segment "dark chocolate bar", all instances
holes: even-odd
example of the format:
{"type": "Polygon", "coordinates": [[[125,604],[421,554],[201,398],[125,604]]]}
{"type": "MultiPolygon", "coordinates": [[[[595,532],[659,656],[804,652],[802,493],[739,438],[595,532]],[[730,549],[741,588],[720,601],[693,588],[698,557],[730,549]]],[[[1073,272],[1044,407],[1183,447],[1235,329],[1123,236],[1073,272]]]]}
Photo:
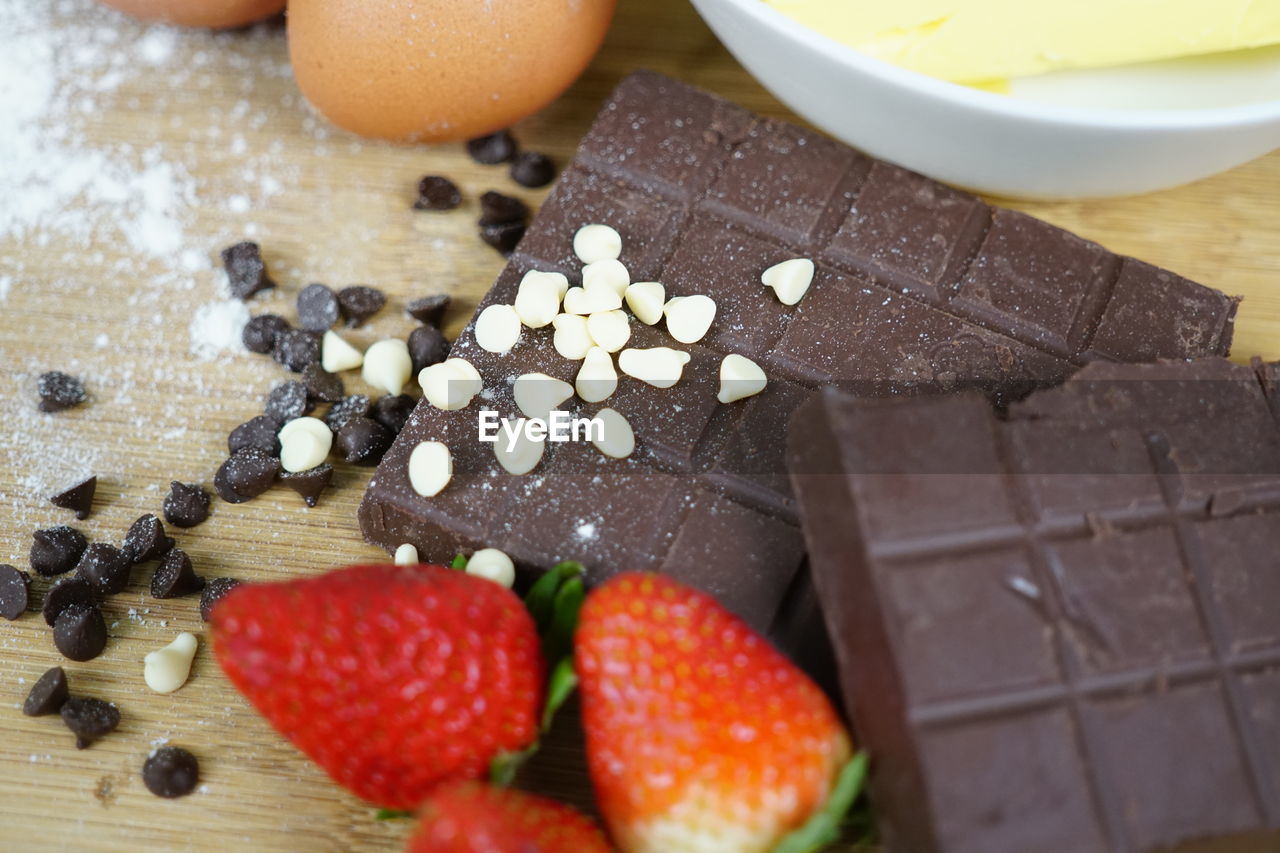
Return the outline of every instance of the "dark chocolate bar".
{"type": "Polygon", "coordinates": [[[803,519],[812,572],[836,652],[844,698],[860,742],[873,756],[872,795],[888,850],[925,853],[1065,851],[1126,853],[1280,851],[1280,415],[1270,365],[1255,371],[1219,359],[1187,363],[1089,365],[1060,387],[1035,393],[1000,417],[984,398],[970,394],[901,401],[860,400],[829,389],[813,397],[793,417],[788,455],[803,519]]]}
{"type": "MultiPolygon", "coordinates": [[[[632,323],[631,347],[672,345],[692,355],[680,384],[663,391],[622,376],[617,392],[604,403],[627,416],[637,433],[637,451],[627,460],[608,459],[590,445],[549,445],[538,467],[524,477],[507,474],[475,437],[478,407],[512,413],[508,379],[536,371],[572,382],[579,365],[554,352],[551,329],[524,329],[519,344],[505,357],[483,351],[468,327],[451,351],[480,369],[487,393],[462,412],[442,412],[423,402],[379,467],[359,511],[365,538],[388,549],[412,542],[424,559],[447,560],[456,552],[491,546],[507,552],[525,574],[567,559],[581,559],[592,581],[626,568],[668,571],[717,595],[757,627],[769,628],[789,597],[808,601],[800,569],[804,548],[782,458],[787,417],[818,386],[837,383],[871,394],[907,394],[975,387],[1004,400],[1061,380],[1086,359],[1176,358],[1226,352],[1236,301],[1175,275],[1104,249],[1057,228],[870,158],[808,130],[766,118],[657,74],[641,72],[628,77],[610,99],[481,307],[511,303],[527,270],[563,271],[575,285],[581,276],[571,239],[587,223],[605,223],[620,232],[631,281],[663,281],[668,297],[703,293],[716,301],[719,312],[707,336],[692,347],[676,344],[662,328],[632,323]],[[429,500],[413,492],[405,472],[410,451],[421,441],[450,437],[454,475],[446,491],[429,500]],[[770,381],[763,394],[726,406],[716,402],[719,363],[726,353],[744,354],[766,369],[770,381]],[[818,270],[807,296],[791,308],[759,282],[766,267],[797,256],[814,259],[818,270]]],[[[571,400],[569,410],[589,414],[596,408],[571,400]]]]}

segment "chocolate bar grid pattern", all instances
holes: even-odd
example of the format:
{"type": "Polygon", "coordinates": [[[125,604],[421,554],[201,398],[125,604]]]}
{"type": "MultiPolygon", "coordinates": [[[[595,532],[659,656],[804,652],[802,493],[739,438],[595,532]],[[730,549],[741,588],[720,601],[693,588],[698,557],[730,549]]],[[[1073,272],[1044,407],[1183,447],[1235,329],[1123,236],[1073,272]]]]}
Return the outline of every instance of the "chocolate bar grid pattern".
{"type": "MultiPolygon", "coordinates": [[[[622,257],[634,280],[662,280],[669,296],[707,293],[720,309],[707,340],[686,348],[694,358],[679,386],[656,394],[688,401],[684,423],[672,425],[673,436],[646,434],[638,417],[639,460],[656,472],[694,476],[696,484],[756,515],[758,559],[775,558],[787,582],[770,584],[770,605],[744,604],[740,611],[757,625],[767,624],[803,553],[782,456],[786,417],[817,384],[867,379],[894,393],[925,381],[1010,395],[1064,379],[1077,362],[1097,354],[1118,358],[1144,357],[1143,347],[1169,357],[1227,347],[1234,302],[1213,291],[1131,259],[1122,259],[1059,229],[1014,212],[994,211],[977,199],[864,156],[797,127],[766,119],[657,75],[640,73],[627,79],[602,113],[497,284],[476,309],[512,301],[519,277],[527,269],[559,270],[577,283],[581,266],[572,253],[573,229],[594,220],[610,224],[623,235],[622,257]],[[727,408],[715,402],[714,366],[729,351],[750,356],[770,372],[770,386],[759,396],[727,408]],[[783,306],[758,280],[763,269],[795,255],[813,257],[819,266],[814,285],[798,307],[783,306]],[[1167,290],[1147,325],[1170,324],[1169,335],[1157,327],[1136,343],[1128,338],[1134,292],[1167,290]],[[1050,240],[1044,256],[1000,285],[990,272],[1009,266],[1008,255],[1028,240],[1050,240]],[[888,352],[878,344],[879,331],[896,324],[919,331],[917,350],[888,352]],[[903,204],[929,212],[936,233],[916,233],[901,227],[903,204]],[[800,172],[824,175],[821,193],[793,177],[800,172]],[[1207,311],[1213,318],[1203,336],[1184,336],[1207,311]]],[[[537,563],[511,531],[510,506],[480,511],[455,501],[456,515],[427,510],[437,524],[464,532],[450,546],[507,546],[519,563],[537,563]]],[[[655,491],[636,511],[669,520],[674,533],[655,523],[652,560],[634,554],[629,568],[658,568],[675,563],[670,553],[688,522],[690,500],[655,491]]],[[[420,409],[376,478],[390,480],[410,445],[440,431],[438,414],[420,409]]],[[[535,368],[572,382],[578,364],[561,359],[550,346],[550,330],[523,330],[524,344],[546,354],[535,368]]],[[[452,353],[476,363],[489,385],[513,369],[476,347],[470,326],[452,353]]],[[[641,410],[648,390],[624,375],[618,393],[605,402],[628,415],[629,396],[641,410]]],[[[386,529],[389,503],[382,519],[364,524],[366,536],[392,549],[403,534],[386,529]]],[[[663,331],[634,324],[631,346],[672,345],[663,331]]],[[[532,476],[555,471],[556,454],[549,453],[532,476]]],[[[401,494],[400,511],[411,516],[413,496],[401,494]]],[[[376,511],[373,486],[361,518],[376,511]]],[[[523,500],[533,500],[537,488],[524,488],[523,500]]],[[[735,598],[722,582],[713,592],[735,598]]]]}
{"type": "MultiPolygon", "coordinates": [[[[1150,455],[1157,502],[1111,508],[1100,534],[1097,518],[1048,516],[1035,487],[1037,464],[1023,455],[1016,438],[1017,420],[999,429],[981,401],[942,401],[930,415],[948,423],[987,424],[984,437],[1001,474],[984,481],[989,494],[972,496],[999,516],[1011,509],[1010,524],[980,525],[921,539],[868,538],[867,555],[882,606],[890,607],[890,642],[900,654],[921,661],[901,626],[943,616],[922,611],[919,595],[898,601],[894,594],[923,585],[913,574],[923,572],[935,580],[969,571],[974,585],[1008,582],[1013,618],[981,626],[979,635],[1007,650],[940,634],[941,655],[999,657],[1007,683],[948,685],[945,677],[911,676],[922,669],[905,663],[907,704],[927,785],[935,796],[937,780],[929,777],[930,751],[947,749],[982,727],[1020,719],[1044,751],[1046,742],[1060,746],[1056,790],[1086,792],[1087,799],[1058,804],[1063,819],[1044,837],[1026,840],[1028,849],[1147,851],[1181,841],[1170,815],[1192,815],[1191,825],[1208,835],[1280,828],[1280,569],[1258,565],[1232,565],[1246,553],[1280,555],[1280,431],[1258,450],[1258,474],[1209,474],[1221,488],[1235,484],[1228,516],[1213,517],[1213,494],[1196,489],[1187,479],[1207,475],[1181,470],[1168,434],[1150,425],[1132,425],[1131,432],[1150,455]],[[1125,643],[1124,629],[1107,641],[1107,619],[1093,637],[1073,597],[1088,592],[1089,563],[1117,572],[1128,557],[1148,573],[1149,595],[1165,595],[1164,612],[1127,613],[1130,618],[1157,618],[1154,636],[1179,640],[1160,662],[1145,648],[1128,660],[1093,659],[1091,650],[1125,643]],[[1214,772],[1218,795],[1208,801],[1163,802],[1175,789],[1161,786],[1161,774],[1214,772]],[[1122,732],[1145,714],[1145,727],[1170,726],[1164,755],[1133,755],[1133,741],[1122,732]],[[1035,597],[1021,604],[1041,613],[1040,619],[1017,619],[1018,595],[1035,597]],[[1252,587],[1223,589],[1222,580],[1234,571],[1252,587]],[[995,565],[1000,575],[1021,567],[1005,578],[981,577],[995,565]],[[1052,639],[1038,635],[1041,619],[1052,639]]],[[[862,504],[886,498],[873,480],[852,476],[862,504]]],[[[1110,446],[1117,430],[1092,432],[1091,439],[1110,446]]],[[[1266,421],[1266,405],[1255,387],[1257,421],[1266,421]]],[[[940,661],[922,671],[937,676],[948,669],[940,661]]],[[[957,806],[955,801],[937,809],[941,820],[957,806]]],[[[1030,812],[1027,819],[1043,821],[1045,815],[1030,812]]]]}

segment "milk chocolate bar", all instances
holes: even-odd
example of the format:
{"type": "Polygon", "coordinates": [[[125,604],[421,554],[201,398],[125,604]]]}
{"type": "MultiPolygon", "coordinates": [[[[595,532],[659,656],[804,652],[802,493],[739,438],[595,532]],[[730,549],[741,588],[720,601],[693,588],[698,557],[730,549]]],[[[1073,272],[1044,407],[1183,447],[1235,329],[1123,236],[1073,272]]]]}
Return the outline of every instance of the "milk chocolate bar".
{"type": "MultiPolygon", "coordinates": [[[[803,544],[782,457],[787,418],[818,386],[839,384],[869,395],[931,393],[973,387],[1004,401],[1058,381],[1089,359],[1134,360],[1224,353],[1230,344],[1234,299],[1021,214],[1000,209],[793,125],[756,116],[728,102],[651,72],[629,76],[611,97],[480,308],[511,302],[526,270],[560,271],[577,285],[581,269],[572,247],[574,233],[587,223],[605,223],[620,232],[631,281],[662,281],[668,297],[704,293],[719,309],[707,336],[692,346],[677,345],[662,327],[631,322],[631,347],[674,346],[692,357],[679,384],[664,391],[625,377],[606,404],[627,416],[637,435],[637,450],[628,460],[606,458],[590,444],[549,444],[537,468],[522,477],[508,474],[495,461],[493,447],[476,442],[478,408],[512,414],[509,380],[536,371],[572,382],[580,364],[555,353],[551,328],[524,329],[516,348],[501,357],[480,349],[469,326],[450,353],[478,367],[487,390],[463,411],[444,412],[422,402],[379,468],[359,511],[364,536],[389,550],[407,541],[430,561],[487,546],[507,551],[525,576],[565,558],[582,560],[592,581],[626,568],[665,571],[707,589],[759,628],[768,628],[797,601],[812,601],[801,571],[803,544]],[[448,439],[454,471],[447,489],[431,499],[414,493],[406,474],[407,457],[420,441],[448,439]],[[766,369],[770,380],[764,393],[729,405],[717,403],[718,366],[727,353],[744,354],[766,369]],[[760,280],[766,267],[796,256],[816,261],[815,281],[798,305],[786,306],[760,280]]],[[[565,404],[573,413],[591,414],[597,408],[575,400],[565,404]]]]}
{"type": "Polygon", "coordinates": [[[1130,853],[1280,851],[1280,423],[1274,365],[1251,370],[1220,359],[1144,365],[1092,363],[1060,387],[1037,392],[999,416],[986,399],[970,394],[901,401],[860,400],[829,389],[814,396],[794,415],[788,452],[816,585],[835,648],[845,702],[860,742],[873,756],[872,796],[888,850],[921,853],[1060,851],[1130,853]]]}

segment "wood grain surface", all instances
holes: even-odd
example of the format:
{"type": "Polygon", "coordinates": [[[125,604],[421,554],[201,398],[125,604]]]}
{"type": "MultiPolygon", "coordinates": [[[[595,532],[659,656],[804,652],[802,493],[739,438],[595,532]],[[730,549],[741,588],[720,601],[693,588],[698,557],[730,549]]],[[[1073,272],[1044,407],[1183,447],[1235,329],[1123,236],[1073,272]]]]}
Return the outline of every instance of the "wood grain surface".
{"type": "MultiPolygon", "coordinates": [[[[277,23],[237,33],[164,35],[76,0],[50,5],[48,26],[110,28],[116,50],[140,52],[107,88],[101,79],[63,80],[62,104],[86,93],[88,108],[56,117],[59,140],[174,166],[194,188],[180,200],[182,262],[137,248],[150,232],[138,216],[121,225],[141,232],[113,235],[107,226],[0,231],[0,560],[26,569],[31,530],[74,520],[46,498],[84,472],[100,477],[93,514],[78,526],[93,540],[117,541],[140,513],[157,512],[170,479],[208,483],[225,455],[228,430],[259,412],[263,394],[287,375],[268,358],[235,350],[197,356],[192,347],[209,336],[207,318],[225,299],[216,250],[248,234],[261,243],[279,288],[251,306],[293,316],[293,297],[309,281],[376,284],[392,302],[374,321],[349,336],[360,345],[413,328],[401,306],[414,297],[444,291],[456,298],[446,326],[455,335],[503,262],[476,238],[476,196],[493,187],[538,204],[545,192],[515,188],[502,169],[474,165],[458,145],[415,147],[363,142],[329,128],[303,104],[288,74],[284,28],[277,23]],[[51,368],[83,375],[92,397],[85,406],[52,416],[36,413],[35,378],[51,368]],[[427,172],[454,177],[468,198],[460,210],[441,214],[410,211],[416,179],[427,172]]],[[[103,656],[79,665],[61,659],[36,608],[0,631],[0,850],[129,850],[360,851],[398,850],[408,824],[374,821],[372,809],[338,788],[270,729],[229,686],[209,654],[194,598],[154,601],[146,591],[150,568],[104,606],[112,637],[103,656]],[[57,717],[25,718],[18,709],[32,681],[55,663],[66,666],[74,694],[112,699],[123,712],[120,731],[81,752],[57,717]],[[155,798],[141,785],[140,768],[152,745],[164,741],[188,747],[200,758],[203,784],[198,794],[171,802],[155,798]],[[155,695],[142,684],[142,656],[187,629],[203,639],[190,682],[172,695],[155,695]]],[[[1280,153],[1177,191],[1117,200],[1014,206],[1246,299],[1237,324],[1235,356],[1280,356],[1280,153]]],[[[647,66],[707,88],[769,115],[790,116],[721,47],[684,0],[623,0],[606,47],[581,80],[553,106],[516,129],[522,143],[565,164],[605,95],[629,70],[647,66]]],[[[332,566],[383,557],[360,540],[354,512],[370,470],[339,465],[334,487],[309,511],[294,493],[278,488],[248,505],[217,503],[208,523],[175,535],[202,575],[264,580],[314,574],[332,566]]],[[[579,735],[570,713],[522,780],[524,786],[590,807],[579,735]]],[[[45,191],[40,185],[6,186],[0,162],[0,207],[45,191]]],[[[47,584],[37,578],[32,597],[38,603],[47,584]]]]}

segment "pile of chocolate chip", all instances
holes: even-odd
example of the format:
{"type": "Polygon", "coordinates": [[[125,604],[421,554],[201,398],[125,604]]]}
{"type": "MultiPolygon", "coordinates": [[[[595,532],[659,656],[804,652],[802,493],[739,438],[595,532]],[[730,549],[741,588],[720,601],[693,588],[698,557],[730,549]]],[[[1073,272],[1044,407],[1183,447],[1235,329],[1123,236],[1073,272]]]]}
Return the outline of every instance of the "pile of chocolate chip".
{"type": "MultiPolygon", "coordinates": [[[[469,141],[466,146],[469,155],[477,162],[488,166],[511,162],[510,176],[516,183],[529,188],[538,188],[548,184],[555,178],[555,167],[546,155],[534,152],[521,152],[510,132],[505,130],[469,141]]],[[[519,199],[491,190],[480,196],[481,216],[478,223],[480,238],[506,257],[512,253],[525,233],[529,217],[528,207],[519,199]]],[[[454,183],[444,176],[428,175],[419,180],[418,197],[412,206],[417,210],[452,210],[462,203],[462,194],[454,183]]]]}
{"type": "MultiPolygon", "coordinates": [[[[276,384],[265,397],[263,411],[233,429],[227,438],[229,457],[218,470],[212,483],[220,498],[237,504],[257,497],[279,482],[297,492],[308,506],[316,506],[321,493],[332,481],[334,469],[327,461],[302,471],[286,471],[281,464],[280,430],[291,421],[314,414],[318,407],[329,406],[321,417],[347,463],[375,466],[408,420],[418,400],[407,394],[387,394],[375,400],[364,394],[347,394],[341,375],[327,371],[322,362],[327,336],[342,321],[348,328],[362,325],[386,305],[386,295],[375,288],[358,284],[335,291],[320,282],[305,286],[296,298],[297,328],[279,314],[256,314],[245,326],[241,338],[248,351],[268,355],[300,378],[276,384]]],[[[406,304],[407,313],[422,323],[405,340],[414,373],[446,359],[449,346],[439,326],[450,302],[448,295],[431,295],[406,304]]],[[[262,258],[257,244],[241,243],[222,251],[233,294],[252,293],[261,289],[252,281],[236,281],[235,277],[245,271],[260,280],[270,281],[264,263],[243,264],[244,257],[262,258]]],[[[348,346],[339,338],[336,345],[348,346]]]]}

